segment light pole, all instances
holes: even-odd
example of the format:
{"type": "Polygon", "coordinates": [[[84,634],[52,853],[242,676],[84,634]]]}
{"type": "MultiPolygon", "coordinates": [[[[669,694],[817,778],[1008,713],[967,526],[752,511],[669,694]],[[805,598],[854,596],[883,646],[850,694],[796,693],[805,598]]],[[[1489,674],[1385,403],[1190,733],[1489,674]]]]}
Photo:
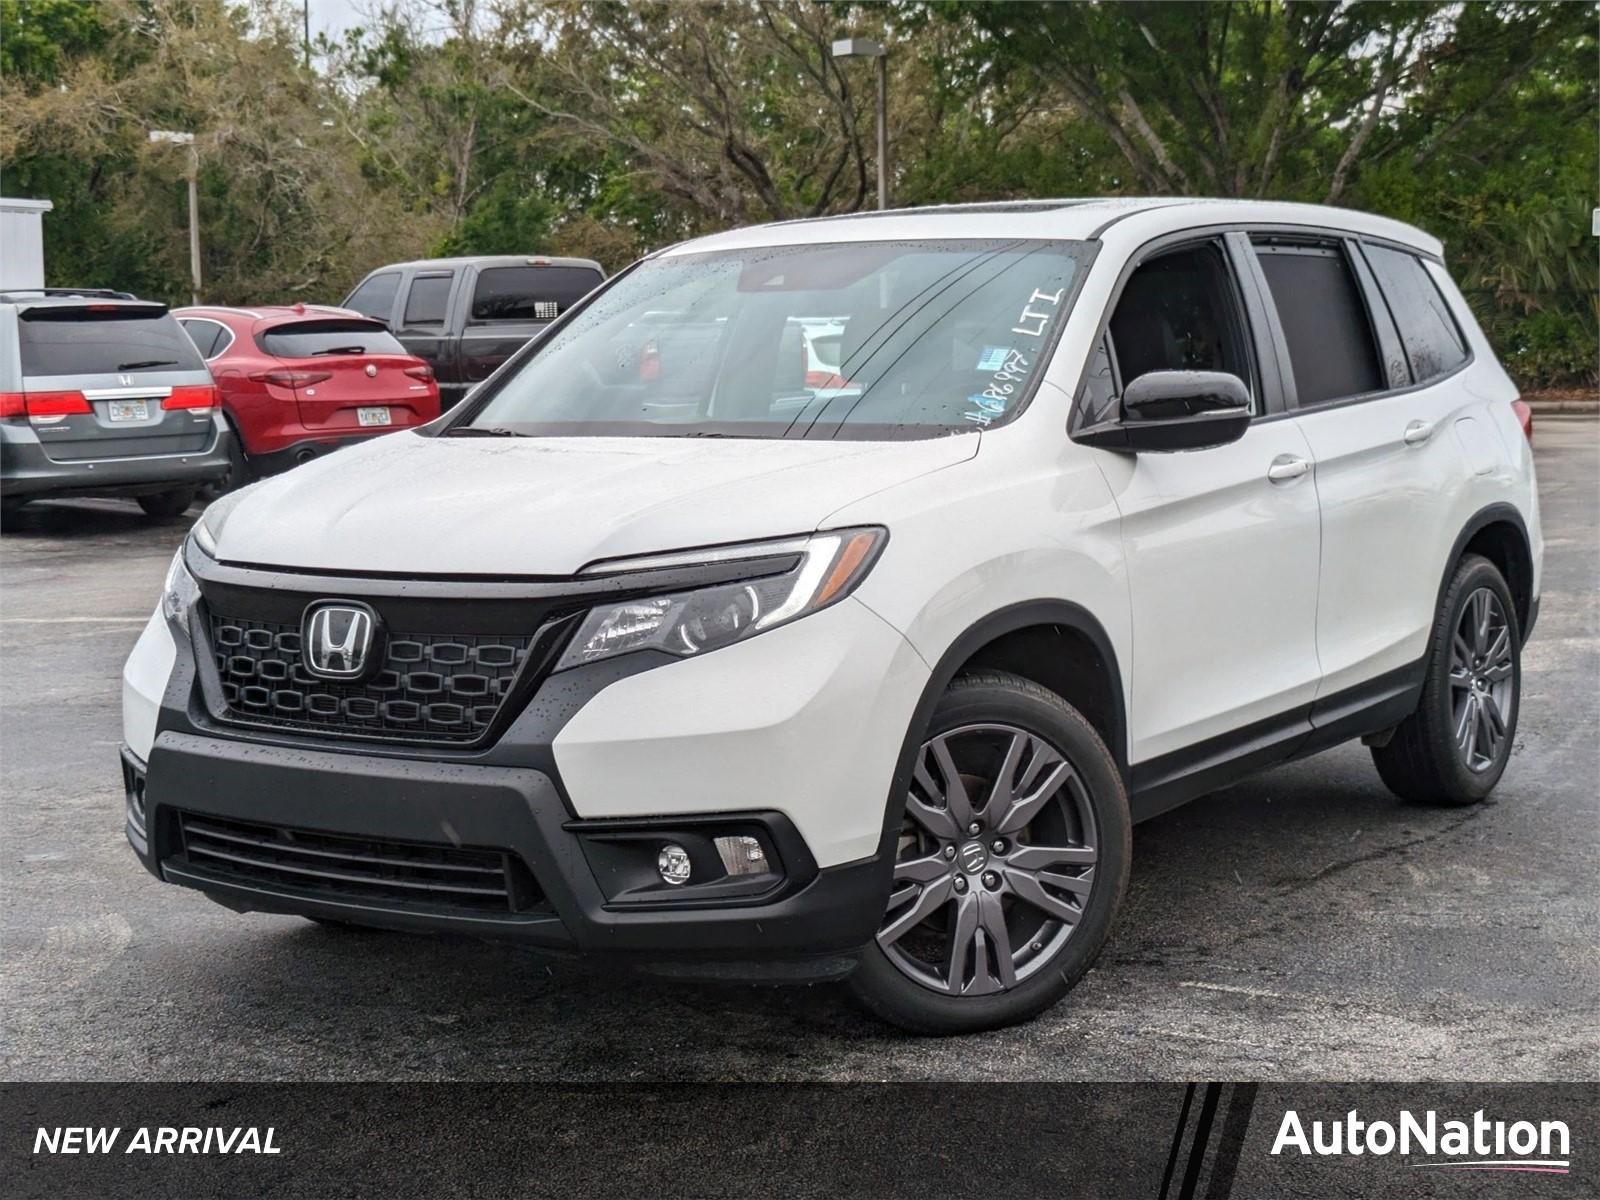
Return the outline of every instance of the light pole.
{"type": "Polygon", "coordinates": [[[888,205],[887,86],[887,51],[880,43],[864,38],[850,38],[833,41],[832,54],[835,58],[868,57],[876,59],[877,67],[877,174],[878,210],[886,210],[888,205]]]}
{"type": "Polygon", "coordinates": [[[198,173],[198,153],[193,132],[152,130],[149,134],[149,141],[185,146],[189,149],[187,171],[189,234],[192,287],[192,303],[199,305],[202,282],[198,214],[197,179],[198,173]]]}

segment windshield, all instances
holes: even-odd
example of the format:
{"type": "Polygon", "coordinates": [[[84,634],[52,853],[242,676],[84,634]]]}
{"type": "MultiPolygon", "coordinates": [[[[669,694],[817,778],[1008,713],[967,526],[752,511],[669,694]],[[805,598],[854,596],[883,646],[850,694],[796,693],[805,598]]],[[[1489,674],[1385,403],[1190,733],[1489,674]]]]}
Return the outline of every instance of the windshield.
{"type": "Polygon", "coordinates": [[[914,438],[981,429],[1014,415],[1027,400],[1066,313],[1091,248],[1087,243],[965,240],[849,243],[761,248],[664,257],[644,262],[595,299],[516,371],[493,384],[464,427],[537,436],[720,436],[762,438],[914,438]]]}

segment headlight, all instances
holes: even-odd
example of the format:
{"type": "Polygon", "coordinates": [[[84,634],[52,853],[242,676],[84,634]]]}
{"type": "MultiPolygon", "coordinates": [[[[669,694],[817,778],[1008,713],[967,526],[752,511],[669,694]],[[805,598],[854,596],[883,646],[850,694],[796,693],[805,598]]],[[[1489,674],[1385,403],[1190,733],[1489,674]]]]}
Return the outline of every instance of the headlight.
{"type": "Polygon", "coordinates": [[[184,562],[184,546],[180,546],[172,561],[164,584],[161,605],[162,611],[168,621],[183,629],[186,625],[188,613],[199,597],[199,586],[184,562]]]}
{"type": "Polygon", "coordinates": [[[596,564],[584,573],[615,573],[797,554],[798,562],[784,573],[693,590],[626,600],[591,609],[555,669],[563,669],[647,648],[686,657],[723,647],[816,611],[848,595],[867,573],[888,535],[877,527],[826,532],[800,539],[596,564]]]}

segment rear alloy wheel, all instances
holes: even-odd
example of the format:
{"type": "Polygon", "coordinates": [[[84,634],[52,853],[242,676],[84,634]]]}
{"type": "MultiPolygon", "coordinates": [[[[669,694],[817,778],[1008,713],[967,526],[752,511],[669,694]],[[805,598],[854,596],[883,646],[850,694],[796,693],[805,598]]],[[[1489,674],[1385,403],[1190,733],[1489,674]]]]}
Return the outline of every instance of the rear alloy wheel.
{"type": "Polygon", "coordinates": [[[1472,554],[1460,563],[1446,590],[1434,627],[1424,687],[1416,712],[1398,727],[1388,743],[1373,750],[1373,759],[1385,784],[1401,798],[1417,802],[1456,805],[1475,803],[1489,794],[1506,767],[1513,744],[1519,709],[1521,632],[1508,586],[1498,569],[1486,559],[1472,554]]]}
{"type": "Polygon", "coordinates": [[[1126,801],[1115,763],[1088,722],[1059,697],[1019,677],[995,673],[963,677],[945,695],[915,758],[884,919],[851,982],[859,997],[881,1017],[917,1032],[956,1033],[998,1027],[1030,1018],[1059,1000],[1088,968],[1102,945],[1125,886],[1129,854],[1129,825],[1126,801]]]}
{"type": "Polygon", "coordinates": [[[194,502],[196,491],[191,486],[137,497],[137,502],[146,515],[158,519],[172,519],[183,515],[194,502]]]}
{"type": "Polygon", "coordinates": [[[1509,718],[1515,705],[1515,667],[1512,640],[1515,636],[1499,598],[1489,587],[1479,587],[1469,595],[1452,639],[1449,679],[1451,691],[1452,723],[1457,751],[1468,770],[1480,774],[1493,769],[1501,758],[1509,729],[1509,718]]]}

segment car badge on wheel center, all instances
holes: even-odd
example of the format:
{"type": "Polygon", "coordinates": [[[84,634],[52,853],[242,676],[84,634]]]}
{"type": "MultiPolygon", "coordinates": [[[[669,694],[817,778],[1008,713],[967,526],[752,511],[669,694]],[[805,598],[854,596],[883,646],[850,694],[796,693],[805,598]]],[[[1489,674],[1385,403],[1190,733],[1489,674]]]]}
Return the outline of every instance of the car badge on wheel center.
{"type": "Polygon", "coordinates": [[[330,602],[315,604],[306,610],[302,630],[302,657],[310,674],[326,679],[351,681],[363,678],[375,656],[373,652],[378,639],[379,625],[377,616],[368,606],[351,603],[330,602]]]}
{"type": "Polygon", "coordinates": [[[960,862],[963,869],[970,873],[975,873],[982,870],[988,864],[988,852],[982,842],[976,841],[971,841],[962,846],[959,853],[960,862]]]}

